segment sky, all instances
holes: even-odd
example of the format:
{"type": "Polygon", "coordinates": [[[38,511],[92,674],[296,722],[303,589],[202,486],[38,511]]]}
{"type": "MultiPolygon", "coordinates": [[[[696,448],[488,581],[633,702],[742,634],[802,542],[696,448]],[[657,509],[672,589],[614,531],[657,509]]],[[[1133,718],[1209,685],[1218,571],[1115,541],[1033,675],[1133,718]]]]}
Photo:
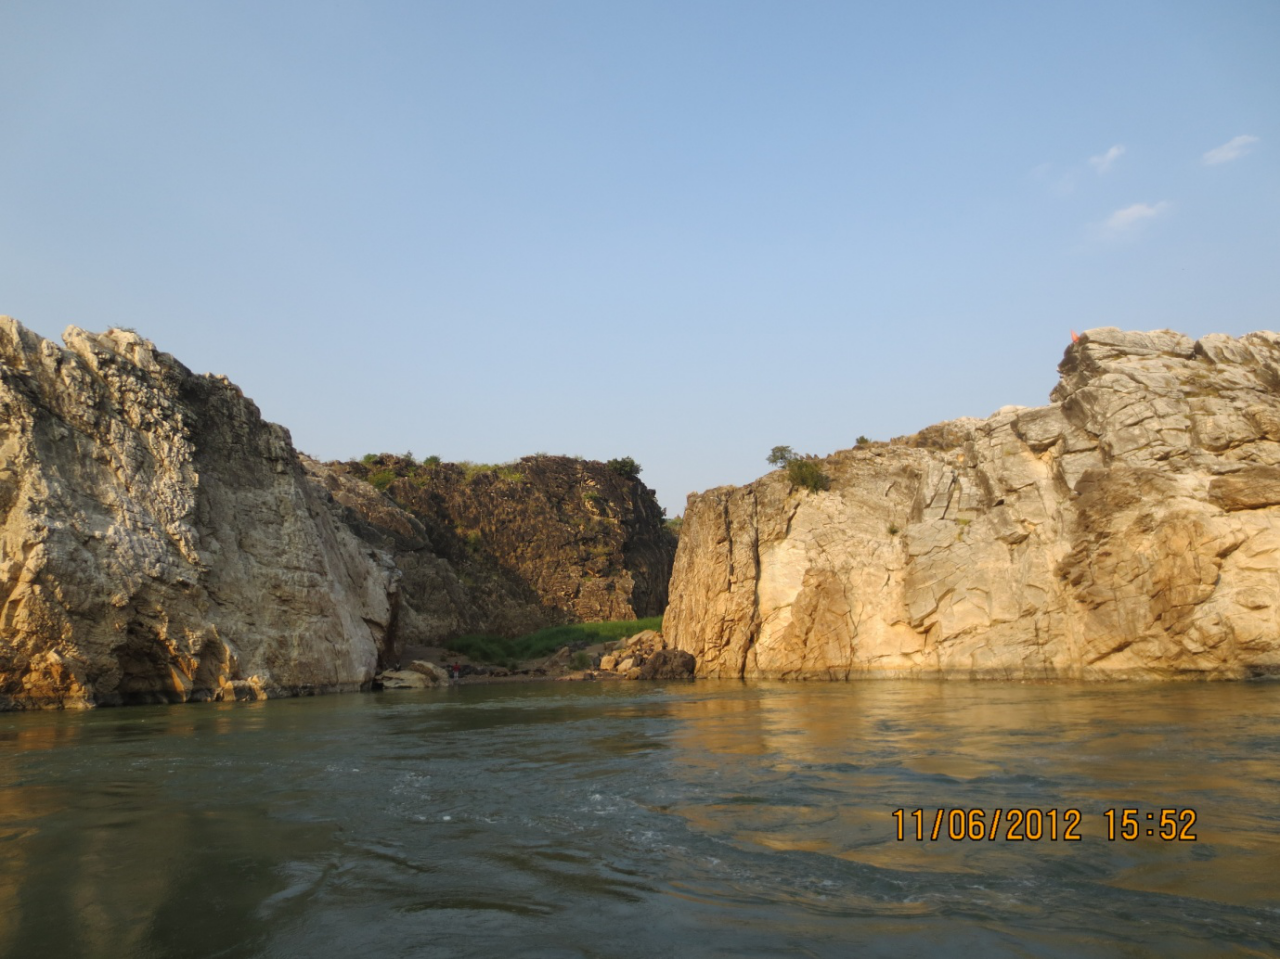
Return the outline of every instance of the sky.
{"type": "Polygon", "coordinates": [[[687,493],[760,477],[775,444],[818,455],[1009,405],[1044,405],[1071,331],[1103,326],[1236,334],[1280,327],[1280,10],[1275,0],[1038,3],[505,0],[210,3],[0,1],[0,312],[53,339],[66,328],[132,327],[194,370],[228,375],[311,456],[339,460],[382,451],[498,463],[536,452],[637,460],[670,515],[682,513],[687,493]]]}

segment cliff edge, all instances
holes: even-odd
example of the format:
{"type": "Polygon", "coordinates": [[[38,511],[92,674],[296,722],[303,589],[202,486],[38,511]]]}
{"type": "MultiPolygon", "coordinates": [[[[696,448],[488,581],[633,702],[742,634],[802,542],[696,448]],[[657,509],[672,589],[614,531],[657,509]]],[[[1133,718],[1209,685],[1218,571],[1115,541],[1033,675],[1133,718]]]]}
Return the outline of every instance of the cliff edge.
{"type": "Polygon", "coordinates": [[[1242,678],[1280,675],[1280,334],[1212,335],[1197,341],[1170,331],[1143,333],[1106,328],[1088,331],[1067,349],[1048,407],[1001,409],[986,420],[956,420],[888,444],[869,444],[835,454],[818,463],[831,481],[827,492],[793,487],[779,471],[742,488],[723,487],[689,497],[663,629],[672,645],[697,656],[699,676],[845,679],[858,675],[933,675],[980,678],[1242,678]]]}
{"type": "Polygon", "coordinates": [[[263,421],[256,406],[224,377],[198,376],[132,331],[112,330],[98,336],[71,326],[64,335],[65,349],[38,336],[8,317],[0,317],[0,708],[246,698],[359,688],[371,680],[380,658],[394,657],[399,574],[389,558],[354,535],[328,492],[304,472],[286,429],[263,421]]]}

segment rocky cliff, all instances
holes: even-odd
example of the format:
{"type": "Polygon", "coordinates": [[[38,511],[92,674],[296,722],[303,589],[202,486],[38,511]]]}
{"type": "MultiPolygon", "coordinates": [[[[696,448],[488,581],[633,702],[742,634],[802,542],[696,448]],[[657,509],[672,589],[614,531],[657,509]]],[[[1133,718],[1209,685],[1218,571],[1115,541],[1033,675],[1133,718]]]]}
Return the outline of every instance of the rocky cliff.
{"type": "Polygon", "coordinates": [[[567,622],[634,619],[663,613],[676,544],[652,491],[635,477],[619,473],[602,462],[539,454],[499,466],[481,467],[446,463],[426,464],[387,454],[362,462],[309,465],[337,500],[353,510],[352,525],[372,544],[390,552],[404,577],[398,631],[406,644],[434,644],[470,632],[512,636],[567,622]]]}
{"type": "Polygon", "coordinates": [[[986,420],[957,420],[889,444],[870,444],[832,455],[819,464],[831,481],[827,492],[793,488],[779,471],[741,488],[719,488],[689,499],[663,629],[672,645],[696,655],[702,676],[844,679],[862,674],[1016,678],[1239,678],[1280,674],[1280,334],[1210,335],[1198,341],[1170,332],[1137,333],[1097,328],[1068,348],[1048,407],[1002,409],[986,420]]]}
{"type": "Polygon", "coordinates": [[[393,658],[400,575],[387,556],[356,536],[343,520],[343,508],[304,471],[285,429],[263,421],[255,405],[224,377],[198,376],[133,332],[115,330],[98,336],[73,327],[64,334],[66,349],[37,336],[9,318],[0,318],[0,707],[175,701],[359,688],[373,676],[380,657],[393,658]]]}

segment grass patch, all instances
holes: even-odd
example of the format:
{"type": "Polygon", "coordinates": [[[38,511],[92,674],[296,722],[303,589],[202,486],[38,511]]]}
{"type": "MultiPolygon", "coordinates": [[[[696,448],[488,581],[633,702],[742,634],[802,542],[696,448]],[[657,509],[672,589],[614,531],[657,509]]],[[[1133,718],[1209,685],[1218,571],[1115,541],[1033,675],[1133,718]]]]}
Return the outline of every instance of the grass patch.
{"type": "Polygon", "coordinates": [[[509,639],[483,634],[465,636],[449,641],[446,645],[448,649],[462,654],[474,661],[499,665],[512,668],[523,661],[545,657],[565,646],[581,648],[603,642],[619,640],[647,629],[661,630],[662,616],[634,620],[573,624],[548,628],[517,638],[509,639]]]}
{"type": "Polygon", "coordinates": [[[524,476],[515,463],[488,464],[469,461],[461,461],[455,465],[462,468],[465,481],[472,482],[478,477],[485,474],[494,474],[500,479],[510,482],[523,482],[524,476]]]}

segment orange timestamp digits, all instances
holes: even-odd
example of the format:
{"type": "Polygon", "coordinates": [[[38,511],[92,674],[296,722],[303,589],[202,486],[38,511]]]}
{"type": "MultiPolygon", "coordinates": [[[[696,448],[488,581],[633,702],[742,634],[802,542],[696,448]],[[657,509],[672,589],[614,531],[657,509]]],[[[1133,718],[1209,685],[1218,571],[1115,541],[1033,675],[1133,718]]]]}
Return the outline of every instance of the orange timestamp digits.
{"type": "MultiPolygon", "coordinates": [[[[1083,816],[1079,808],[1015,808],[989,810],[956,808],[932,810],[899,808],[893,811],[897,841],[915,840],[990,841],[1080,841],[1083,816]]],[[[1168,841],[1196,841],[1197,837],[1192,830],[1197,818],[1195,809],[1185,808],[1163,808],[1147,811],[1136,808],[1114,808],[1103,811],[1107,840],[1131,842],[1143,837],[1168,841]]]]}
{"type": "Polygon", "coordinates": [[[901,842],[911,837],[918,841],[947,839],[955,841],[1081,841],[1079,830],[1082,820],[1080,809],[998,808],[990,811],[979,809],[937,809],[931,817],[924,809],[907,810],[901,808],[893,811],[896,827],[896,839],[901,842]]]}
{"type": "Polygon", "coordinates": [[[1191,830],[1197,818],[1196,810],[1189,808],[1165,808],[1144,812],[1136,808],[1107,809],[1103,814],[1107,821],[1108,840],[1134,841],[1143,836],[1169,841],[1195,841],[1197,837],[1191,830]]]}

